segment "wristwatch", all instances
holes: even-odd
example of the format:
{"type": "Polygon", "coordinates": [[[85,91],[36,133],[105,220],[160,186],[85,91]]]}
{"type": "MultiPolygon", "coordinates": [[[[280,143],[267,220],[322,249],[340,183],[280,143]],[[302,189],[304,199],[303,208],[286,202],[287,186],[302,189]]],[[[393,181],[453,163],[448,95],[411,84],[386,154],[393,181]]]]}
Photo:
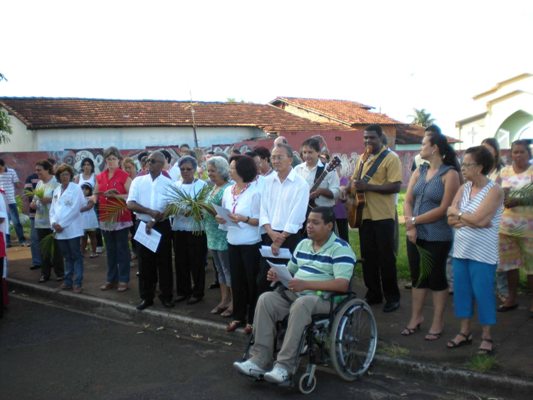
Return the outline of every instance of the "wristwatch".
{"type": "Polygon", "coordinates": [[[413,216],[412,218],[411,216],[411,221],[410,219],[412,225],[416,225],[416,217],[413,216]]]}

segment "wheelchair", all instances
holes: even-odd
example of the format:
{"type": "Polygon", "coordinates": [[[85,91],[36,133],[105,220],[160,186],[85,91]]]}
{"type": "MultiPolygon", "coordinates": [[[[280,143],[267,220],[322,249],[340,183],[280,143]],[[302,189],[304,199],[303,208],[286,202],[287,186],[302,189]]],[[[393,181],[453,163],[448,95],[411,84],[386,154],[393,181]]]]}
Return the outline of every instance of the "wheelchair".
{"type": "MultiPolygon", "coordinates": [[[[305,329],[299,344],[299,358],[296,369],[292,375],[291,380],[283,386],[297,387],[302,394],[310,394],[315,390],[317,382],[316,373],[317,366],[332,366],[335,371],[343,380],[351,382],[359,378],[368,370],[375,356],[378,338],[377,325],[370,306],[362,300],[357,298],[354,291],[340,295],[335,294],[330,297],[330,314],[316,314],[312,316],[312,321],[305,329]],[[303,366],[304,372],[299,374],[298,372],[303,366]],[[307,360],[307,365],[303,365],[302,360],[307,360]]],[[[274,359],[281,346],[287,325],[288,316],[282,321],[278,322],[274,348],[274,359]]],[[[249,351],[254,342],[253,334],[242,358],[242,362],[249,358],[249,351]]],[[[256,380],[263,380],[260,375],[256,380]]]]}

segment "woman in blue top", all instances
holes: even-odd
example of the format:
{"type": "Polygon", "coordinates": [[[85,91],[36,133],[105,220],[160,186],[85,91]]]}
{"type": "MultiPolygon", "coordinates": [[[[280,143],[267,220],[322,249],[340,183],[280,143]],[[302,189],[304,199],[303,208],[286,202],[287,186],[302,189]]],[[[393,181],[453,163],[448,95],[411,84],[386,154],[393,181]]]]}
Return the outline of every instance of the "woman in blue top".
{"type": "Polygon", "coordinates": [[[431,325],[424,340],[433,341],[440,338],[444,324],[444,312],[448,295],[446,273],[446,262],[453,238],[452,230],[447,222],[446,213],[460,185],[457,160],[455,152],[448,143],[446,138],[435,125],[427,128],[420,153],[421,158],[429,162],[421,165],[413,174],[409,183],[404,204],[404,212],[406,224],[407,250],[412,280],[412,305],[411,318],[401,334],[406,337],[418,331],[423,320],[423,307],[428,290],[432,291],[434,313],[431,325]]]}

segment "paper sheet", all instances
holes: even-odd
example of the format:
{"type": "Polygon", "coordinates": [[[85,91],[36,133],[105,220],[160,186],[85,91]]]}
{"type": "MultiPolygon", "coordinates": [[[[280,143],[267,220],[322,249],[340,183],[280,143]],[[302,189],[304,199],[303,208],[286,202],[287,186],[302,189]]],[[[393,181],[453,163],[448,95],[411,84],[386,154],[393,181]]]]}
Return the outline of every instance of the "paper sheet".
{"type": "Polygon", "coordinates": [[[274,269],[280,282],[287,288],[288,288],[288,284],[291,279],[293,278],[286,265],[284,264],[279,264],[273,263],[268,260],[267,261],[268,263],[271,268],[274,269]]]}
{"type": "Polygon", "coordinates": [[[241,226],[237,223],[232,221],[229,217],[230,211],[227,209],[222,207],[215,204],[213,204],[215,210],[219,216],[223,218],[226,222],[225,226],[228,226],[239,227],[241,226]]]}
{"type": "Polygon", "coordinates": [[[137,241],[141,244],[150,250],[155,253],[157,250],[159,243],[161,239],[161,234],[157,231],[155,229],[151,229],[151,233],[148,235],[146,232],[146,222],[140,221],[136,232],[133,239],[137,241]]]}
{"type": "Polygon", "coordinates": [[[268,246],[262,245],[260,249],[260,254],[265,258],[287,259],[291,259],[291,253],[289,249],[285,248],[281,248],[279,249],[279,253],[277,256],[273,254],[270,246],[268,246]]]}

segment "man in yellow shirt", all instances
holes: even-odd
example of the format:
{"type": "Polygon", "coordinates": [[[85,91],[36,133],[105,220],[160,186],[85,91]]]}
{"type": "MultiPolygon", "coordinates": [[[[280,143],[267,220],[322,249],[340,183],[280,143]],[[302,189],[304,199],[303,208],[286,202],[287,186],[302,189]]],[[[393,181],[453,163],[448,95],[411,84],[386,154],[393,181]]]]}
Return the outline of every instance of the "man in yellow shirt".
{"type": "Polygon", "coordinates": [[[365,300],[370,304],[379,304],[385,296],[384,312],[392,312],[399,308],[400,293],[397,282],[396,259],[394,248],[394,224],[396,208],[394,195],[400,191],[402,176],[402,169],[399,157],[384,145],[384,135],[382,129],[379,125],[369,125],[364,132],[364,140],[365,146],[371,152],[366,162],[361,156],[352,178],[352,189],[365,194],[365,203],[362,216],[362,223],[359,228],[361,255],[363,259],[363,274],[367,292],[365,300]],[[357,175],[362,178],[357,180],[357,175]],[[361,174],[358,172],[362,168],[361,174]]]}

